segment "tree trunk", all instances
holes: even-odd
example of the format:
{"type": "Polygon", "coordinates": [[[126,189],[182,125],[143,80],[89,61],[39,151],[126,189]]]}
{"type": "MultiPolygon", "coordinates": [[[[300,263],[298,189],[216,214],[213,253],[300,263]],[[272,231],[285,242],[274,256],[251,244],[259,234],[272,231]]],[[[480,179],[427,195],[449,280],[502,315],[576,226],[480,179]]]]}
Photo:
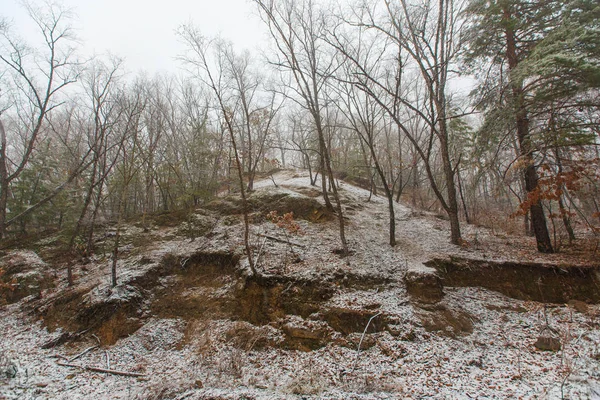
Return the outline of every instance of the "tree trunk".
{"type": "MultiPolygon", "coordinates": [[[[368,135],[368,142],[362,134],[360,136],[362,140],[367,142],[366,144],[370,151],[371,160],[375,167],[375,169],[381,179],[388,203],[389,219],[389,243],[392,248],[396,245],[395,231],[396,232],[394,202],[394,194],[393,190],[390,186],[384,171],[380,164],[375,151],[375,146],[373,142],[373,135],[372,131],[366,135],[368,135]]],[[[374,179],[372,179],[373,185],[374,183],[374,179]]]]}
{"type": "Polygon", "coordinates": [[[541,201],[538,197],[537,193],[538,187],[538,177],[530,147],[530,141],[528,133],[528,121],[526,117],[524,108],[517,113],[517,133],[521,151],[521,155],[526,165],[524,173],[525,179],[525,186],[528,197],[527,201],[531,201],[530,209],[531,219],[534,234],[536,238],[538,251],[545,253],[552,253],[553,250],[541,201]]]}
{"type": "Polygon", "coordinates": [[[96,197],[96,202],[95,202],[90,221],[90,225],[87,232],[86,250],[87,254],[92,254],[94,251],[94,243],[93,239],[95,228],[95,224],[99,211],[102,198],[102,191],[103,185],[100,183],[96,197]]]}
{"type": "Polygon", "coordinates": [[[309,155],[305,153],[301,153],[303,154],[303,158],[305,161],[308,169],[310,180],[310,185],[312,186],[316,186],[317,174],[315,174],[314,179],[312,173],[312,169],[309,155]]]}
{"type": "Polygon", "coordinates": [[[576,240],[576,235],[575,237],[574,231],[571,224],[570,219],[568,216],[568,212],[565,207],[562,195],[558,198],[558,202],[561,215],[564,226],[568,234],[569,238],[569,242],[576,240]]]}
{"type": "MultiPolygon", "coordinates": [[[[95,184],[96,173],[97,165],[97,161],[95,158],[93,169],[90,180],[89,185],[81,212],[70,240],[69,245],[69,250],[73,255],[75,246],[75,241],[81,230],[85,216],[87,213],[92,197],[95,184]]],[[[74,285],[72,269],[73,263],[69,262],[67,265],[67,279],[69,287],[74,285]]]]}
{"type": "MultiPolygon", "coordinates": [[[[96,186],[96,178],[98,163],[98,159],[95,154],[92,171],[90,178],[89,185],[81,212],[76,224],[69,243],[69,250],[72,252],[74,249],[75,241],[80,232],[91,201],[93,194],[94,187],[96,186]]],[[[69,285],[72,285],[72,282],[69,282],[69,285]]]]}
{"type": "MultiPolygon", "coordinates": [[[[340,239],[342,246],[342,255],[346,257],[349,253],[348,247],[345,235],[345,224],[343,218],[343,212],[339,195],[334,179],[333,171],[331,165],[331,161],[329,155],[329,151],[326,145],[325,138],[321,121],[321,117],[318,113],[318,101],[315,101],[317,111],[314,116],[316,124],[317,132],[319,139],[319,145],[321,149],[322,165],[327,169],[322,171],[322,188],[324,192],[324,197],[326,197],[326,204],[329,200],[327,196],[325,178],[325,172],[327,172],[331,185],[335,202],[336,202],[337,213],[339,224],[339,229],[340,239]]],[[[329,207],[333,208],[330,202],[329,207]]]]}
{"type": "Polygon", "coordinates": [[[8,198],[9,183],[5,176],[4,172],[5,168],[1,168],[4,170],[0,172],[0,240],[4,238],[6,234],[6,217],[7,213],[6,213],[8,198]]]}
{"type": "Polygon", "coordinates": [[[114,287],[117,285],[117,267],[118,257],[119,253],[118,252],[120,241],[121,221],[120,223],[121,216],[119,216],[119,220],[116,233],[115,238],[112,255],[111,272],[111,286],[114,287]]]}
{"type": "Polygon", "coordinates": [[[413,165],[411,169],[412,179],[412,187],[411,202],[414,208],[417,204],[417,192],[419,188],[419,178],[418,161],[417,154],[413,155],[413,165]]]}
{"type": "MultiPolygon", "coordinates": [[[[576,239],[571,223],[570,219],[563,200],[563,194],[567,189],[564,184],[560,184],[560,189],[562,193],[558,197],[558,203],[560,212],[564,227],[568,234],[570,243],[576,239]]],[[[554,151],[556,159],[558,170],[559,175],[563,173],[562,161],[561,159],[559,150],[557,146],[555,146],[554,151]]]]}
{"type": "Polygon", "coordinates": [[[395,218],[394,203],[394,193],[390,188],[386,180],[384,172],[376,159],[374,159],[375,166],[377,171],[379,175],[382,180],[385,193],[388,201],[389,219],[389,243],[393,248],[396,244],[395,232],[396,232],[395,218]]]}
{"type": "Polygon", "coordinates": [[[451,244],[460,245],[462,240],[460,228],[456,187],[454,180],[454,172],[449,155],[445,122],[440,116],[440,142],[442,159],[448,199],[446,211],[449,218],[451,233],[451,244]]]}
{"type": "MultiPolygon", "coordinates": [[[[538,176],[534,161],[530,135],[529,134],[529,122],[526,108],[524,102],[524,93],[522,80],[516,81],[516,78],[510,77],[510,83],[514,104],[517,135],[517,140],[519,145],[520,155],[525,165],[524,175],[525,187],[528,197],[526,200],[531,202],[530,209],[532,226],[536,239],[538,251],[545,253],[553,253],[553,249],[541,201],[537,195],[538,185],[538,176]]],[[[511,72],[517,67],[518,63],[516,40],[515,33],[511,23],[512,16],[507,5],[504,5],[504,18],[506,26],[507,61],[511,72]]]]}
{"type": "Polygon", "coordinates": [[[404,188],[405,182],[404,184],[403,167],[403,159],[402,144],[401,133],[402,132],[398,131],[398,138],[399,154],[398,165],[399,163],[398,184],[398,189],[396,197],[396,203],[400,203],[401,196],[404,188]]]}
{"type": "Polygon", "coordinates": [[[6,149],[7,143],[5,130],[2,122],[0,119],[0,240],[3,239],[6,233],[6,214],[8,198],[9,182],[7,165],[6,160],[6,149]]]}
{"type": "Polygon", "coordinates": [[[463,210],[465,215],[465,219],[467,224],[470,224],[471,222],[466,203],[463,190],[463,184],[462,186],[460,171],[457,172],[457,177],[459,192],[461,200],[463,206],[463,210]]]}
{"type": "Polygon", "coordinates": [[[102,201],[102,194],[104,186],[108,172],[111,168],[107,165],[107,150],[105,143],[102,153],[102,157],[100,161],[99,170],[101,174],[97,183],[96,184],[96,191],[94,207],[92,213],[88,230],[87,235],[86,247],[86,251],[88,255],[92,254],[94,251],[93,237],[95,229],[95,225],[98,215],[102,201]]]}
{"type": "Polygon", "coordinates": [[[327,188],[327,177],[328,173],[326,171],[325,162],[325,158],[324,153],[327,151],[324,144],[321,143],[321,139],[319,137],[319,142],[321,150],[320,159],[321,184],[323,197],[326,205],[326,208],[330,211],[334,211],[334,208],[329,198],[327,188]]]}

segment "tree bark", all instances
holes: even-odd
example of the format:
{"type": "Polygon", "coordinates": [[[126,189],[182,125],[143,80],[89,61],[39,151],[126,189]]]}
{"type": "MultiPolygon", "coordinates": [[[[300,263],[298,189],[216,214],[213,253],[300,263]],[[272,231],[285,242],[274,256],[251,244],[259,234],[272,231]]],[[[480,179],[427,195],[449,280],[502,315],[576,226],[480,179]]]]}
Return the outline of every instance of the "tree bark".
{"type": "MultiPolygon", "coordinates": [[[[316,111],[313,115],[315,119],[320,146],[322,150],[322,165],[323,163],[327,171],[322,171],[323,180],[322,180],[324,196],[327,196],[326,186],[324,177],[326,172],[330,181],[334,199],[336,203],[336,210],[338,218],[340,239],[342,247],[342,252],[343,256],[347,256],[349,253],[348,247],[345,235],[345,224],[343,218],[343,212],[339,195],[335,182],[328,149],[325,142],[325,138],[322,125],[321,117],[319,113],[319,106],[318,99],[315,100],[316,111]]],[[[330,202],[329,207],[333,208],[330,202]]],[[[329,199],[327,197],[326,203],[329,199]]]]}
{"type": "Polygon", "coordinates": [[[463,207],[463,210],[465,215],[465,219],[467,224],[471,224],[471,220],[469,215],[467,206],[464,194],[460,171],[457,171],[457,178],[459,193],[463,207]]]}
{"type": "MultiPolygon", "coordinates": [[[[525,187],[528,197],[526,200],[531,202],[530,208],[531,220],[537,244],[538,251],[544,253],[552,253],[554,252],[549,234],[542,204],[537,194],[538,188],[538,176],[534,161],[533,152],[529,130],[529,122],[526,107],[524,103],[524,97],[523,82],[511,76],[510,83],[514,104],[517,140],[519,145],[520,156],[524,164],[524,175],[525,187]]],[[[506,53],[509,69],[509,71],[513,71],[517,66],[519,62],[517,54],[516,36],[511,24],[512,16],[508,6],[504,4],[503,15],[506,27],[505,33],[507,46],[506,53]]]]}
{"type": "MultiPolygon", "coordinates": [[[[569,242],[576,240],[576,237],[573,229],[571,223],[568,213],[564,203],[563,196],[564,193],[567,189],[564,184],[560,183],[560,189],[561,193],[558,197],[558,203],[560,212],[564,227],[569,237],[569,242]]],[[[558,146],[555,146],[554,151],[559,175],[563,173],[563,169],[562,162],[558,146]]]]}
{"type": "Polygon", "coordinates": [[[2,122],[0,119],[0,240],[3,239],[6,233],[6,213],[7,207],[9,186],[10,182],[8,178],[8,170],[6,160],[6,149],[7,143],[5,130],[2,122]]]}
{"type": "Polygon", "coordinates": [[[450,158],[448,149],[445,119],[440,122],[440,136],[442,159],[448,199],[446,210],[449,218],[451,233],[451,244],[460,245],[462,240],[461,235],[459,218],[457,196],[453,167],[450,158]]]}

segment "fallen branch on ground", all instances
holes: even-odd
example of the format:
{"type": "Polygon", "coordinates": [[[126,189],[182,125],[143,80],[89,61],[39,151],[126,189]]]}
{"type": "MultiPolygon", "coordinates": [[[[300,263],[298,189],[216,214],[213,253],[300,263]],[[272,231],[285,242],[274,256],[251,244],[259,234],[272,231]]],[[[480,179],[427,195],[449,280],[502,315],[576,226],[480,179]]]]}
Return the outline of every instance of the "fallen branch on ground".
{"type": "Polygon", "coordinates": [[[88,348],[71,358],[67,360],[69,364],[70,363],[79,358],[85,354],[99,347],[100,346],[96,345],[94,346],[88,347],[88,348]]]}
{"type": "Polygon", "coordinates": [[[101,343],[101,342],[99,338],[94,334],[90,335],[95,338],[98,344],[99,347],[101,343]]]}
{"type": "Polygon", "coordinates": [[[58,358],[62,359],[66,361],[69,361],[69,358],[65,356],[58,354],[54,354],[48,357],[53,358],[58,358]]]}
{"type": "Polygon", "coordinates": [[[58,365],[68,367],[77,368],[94,372],[98,372],[131,377],[142,377],[146,376],[146,374],[131,372],[121,371],[95,367],[78,365],[77,364],[65,363],[57,362],[58,365]]]}
{"type": "Polygon", "coordinates": [[[284,243],[298,247],[303,248],[307,247],[306,246],[298,243],[279,238],[274,236],[261,234],[259,232],[258,236],[262,237],[275,241],[282,243],[284,243]]]}

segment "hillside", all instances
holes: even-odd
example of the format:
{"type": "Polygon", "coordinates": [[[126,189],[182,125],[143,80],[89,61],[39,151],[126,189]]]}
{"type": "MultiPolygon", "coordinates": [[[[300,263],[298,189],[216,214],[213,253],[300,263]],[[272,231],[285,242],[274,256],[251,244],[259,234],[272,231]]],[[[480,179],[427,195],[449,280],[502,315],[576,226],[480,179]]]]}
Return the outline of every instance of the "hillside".
{"type": "Polygon", "coordinates": [[[234,195],[221,197],[180,220],[169,214],[126,225],[118,268],[118,287],[110,288],[110,248],[114,231],[109,226],[97,239],[98,254],[74,260],[57,255],[60,235],[45,238],[30,246],[5,250],[0,264],[19,286],[8,294],[10,304],[0,309],[0,398],[220,399],[291,399],[544,398],[600,399],[600,264],[586,255],[564,254],[538,255],[527,239],[497,235],[484,228],[464,225],[465,247],[449,245],[449,223],[436,215],[396,204],[398,246],[387,246],[387,201],[349,183],[340,182],[351,255],[342,259],[338,254],[337,221],[323,206],[318,189],[310,186],[308,176],[299,171],[282,171],[257,183],[249,199],[253,207],[251,240],[258,263],[258,276],[251,276],[243,250],[240,200],[234,195]],[[293,212],[300,231],[289,232],[265,218],[270,211],[293,212]],[[66,262],[74,262],[75,287],[67,288],[66,262]]]}

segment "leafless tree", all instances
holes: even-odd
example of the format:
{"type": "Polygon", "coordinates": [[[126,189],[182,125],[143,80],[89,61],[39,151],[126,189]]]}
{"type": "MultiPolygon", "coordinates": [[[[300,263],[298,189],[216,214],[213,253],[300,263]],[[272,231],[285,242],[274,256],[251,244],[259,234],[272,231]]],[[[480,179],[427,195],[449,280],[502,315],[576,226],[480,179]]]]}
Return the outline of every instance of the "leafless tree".
{"type": "Polygon", "coordinates": [[[236,125],[238,127],[242,166],[247,176],[247,187],[249,191],[253,190],[253,185],[257,169],[267,150],[267,140],[271,132],[274,120],[283,103],[281,101],[277,102],[277,97],[275,91],[266,95],[263,89],[264,78],[251,69],[251,55],[247,52],[237,54],[230,43],[221,40],[220,45],[223,56],[226,62],[224,66],[228,82],[235,95],[236,103],[235,107],[236,125]]]}
{"type": "MultiPolygon", "coordinates": [[[[86,119],[90,116],[93,121],[87,140],[92,153],[92,164],[82,208],[69,244],[72,250],[79,232],[82,228],[95,192],[102,192],[106,178],[111,169],[112,165],[105,165],[108,137],[117,112],[117,103],[114,98],[114,87],[118,78],[117,74],[122,61],[114,59],[109,66],[101,61],[96,61],[87,71],[84,79],[88,98],[90,102],[90,114],[82,117],[86,119]]],[[[91,228],[93,232],[93,222],[91,228]]]]}
{"type": "MultiPolygon", "coordinates": [[[[93,250],[93,239],[96,221],[100,207],[102,196],[107,178],[117,160],[115,156],[110,162],[108,153],[110,148],[123,142],[112,143],[109,136],[114,135],[113,128],[119,117],[120,109],[116,100],[115,89],[119,79],[118,75],[122,60],[112,59],[109,65],[98,59],[90,65],[84,76],[85,87],[90,111],[79,118],[86,120],[81,122],[81,129],[89,132],[87,136],[88,151],[90,155],[91,169],[88,173],[88,179],[82,207],[70,240],[69,246],[70,250],[74,251],[77,239],[83,228],[87,218],[87,229],[85,249],[84,254],[91,254],[93,250]],[[87,122],[90,118],[93,122],[90,127],[87,122]]],[[[67,276],[69,285],[73,284],[72,266],[70,262],[67,267],[67,276]]]]}
{"type": "Polygon", "coordinates": [[[141,136],[142,124],[141,122],[143,111],[146,105],[146,99],[143,95],[143,89],[138,86],[133,88],[130,92],[120,98],[123,116],[120,120],[120,129],[122,133],[119,139],[118,152],[120,157],[116,168],[116,176],[112,178],[118,182],[114,187],[116,200],[117,226],[112,252],[111,269],[111,282],[113,287],[117,285],[117,267],[119,256],[119,249],[123,224],[128,201],[127,199],[131,183],[142,166],[142,164],[139,160],[139,155],[141,151],[141,136]]]}
{"type": "Polygon", "coordinates": [[[321,162],[322,186],[323,195],[328,208],[333,209],[328,197],[325,176],[329,179],[336,206],[335,210],[337,214],[339,223],[339,232],[343,255],[348,255],[348,247],[345,234],[345,227],[342,207],[339,194],[335,183],[331,160],[330,150],[327,145],[326,130],[323,113],[324,107],[323,97],[324,85],[335,68],[336,59],[323,51],[326,44],[321,38],[325,31],[325,25],[324,14],[318,11],[314,1],[310,0],[302,1],[285,0],[281,1],[269,0],[254,0],[276,46],[278,51],[278,59],[272,62],[284,72],[291,74],[293,85],[289,86],[296,95],[290,97],[308,111],[312,117],[318,137],[321,162]]]}
{"type": "Polygon", "coordinates": [[[457,160],[453,160],[450,150],[448,122],[452,117],[447,110],[449,98],[446,93],[449,73],[457,52],[455,35],[461,24],[457,18],[461,6],[452,0],[428,1],[416,4],[402,0],[398,3],[384,0],[383,3],[367,1],[353,11],[351,16],[342,18],[344,23],[329,32],[328,42],[356,67],[350,79],[376,101],[396,123],[399,129],[409,140],[421,157],[433,191],[449,217],[451,228],[451,243],[460,244],[461,238],[455,177],[457,160]],[[415,118],[421,119],[426,125],[430,136],[423,143],[409,128],[408,122],[415,118]],[[431,161],[436,143],[440,153],[444,177],[441,186],[436,180],[431,161]],[[370,34],[379,38],[378,42],[371,41],[378,47],[378,52],[370,51],[368,55],[362,40],[370,34]],[[405,79],[409,73],[413,80],[412,85],[421,85],[425,90],[425,101],[416,98],[414,89],[407,90],[412,84],[405,79]],[[352,37],[344,33],[344,29],[350,27],[358,31],[359,41],[354,43],[352,37]],[[395,66],[389,67],[390,59],[395,66]],[[446,196],[442,191],[445,185],[446,196]]]}
{"type": "MultiPolygon", "coordinates": [[[[395,228],[394,195],[392,187],[392,182],[390,182],[382,164],[378,153],[376,149],[377,138],[379,131],[382,127],[384,112],[370,96],[356,86],[347,82],[340,81],[336,86],[339,95],[336,102],[344,114],[352,130],[356,133],[367,150],[369,158],[372,163],[381,182],[388,201],[389,217],[389,242],[390,246],[396,246],[395,228]]],[[[346,70],[343,75],[351,73],[351,70],[346,70]]]]}
{"type": "MultiPolygon", "coordinates": [[[[14,217],[7,222],[7,202],[12,183],[17,180],[26,167],[35,149],[46,119],[50,112],[62,104],[60,96],[66,87],[77,80],[79,73],[79,66],[75,57],[74,37],[70,25],[71,13],[67,9],[52,3],[48,4],[46,9],[37,8],[29,3],[24,3],[29,16],[36,26],[44,44],[40,50],[28,46],[13,34],[7,24],[0,25],[0,58],[1,74],[9,85],[10,101],[8,108],[4,112],[12,112],[25,133],[22,150],[17,153],[9,151],[10,145],[4,125],[0,121],[0,239],[5,235],[7,226],[19,216],[14,217]]],[[[61,185],[55,190],[57,194],[65,185],[61,185]]],[[[68,179],[69,183],[77,174],[73,174],[68,179]]],[[[34,211],[31,206],[27,213],[34,211]]],[[[48,197],[43,202],[50,201],[48,197]]],[[[76,167],[75,172],[81,171],[76,167]]]]}
{"type": "Polygon", "coordinates": [[[229,94],[226,79],[227,58],[224,44],[217,39],[211,41],[202,36],[200,32],[192,26],[186,26],[178,33],[187,46],[188,54],[181,57],[182,61],[194,70],[194,74],[211,89],[216,99],[219,114],[229,135],[238,176],[244,219],[244,244],[250,267],[253,274],[257,273],[249,240],[250,231],[249,216],[249,204],[243,174],[243,168],[237,144],[237,132],[235,126],[235,109],[228,104],[229,94]],[[210,56],[214,56],[214,61],[210,56]]]}
{"type": "Polygon", "coordinates": [[[312,124],[306,122],[306,116],[301,111],[297,112],[291,112],[289,118],[290,131],[288,137],[289,148],[300,153],[301,155],[301,166],[309,171],[310,183],[312,186],[316,186],[318,175],[318,171],[317,169],[313,175],[313,169],[316,169],[316,164],[313,168],[315,156],[319,156],[318,145],[314,143],[316,139],[313,133],[312,124]]]}

